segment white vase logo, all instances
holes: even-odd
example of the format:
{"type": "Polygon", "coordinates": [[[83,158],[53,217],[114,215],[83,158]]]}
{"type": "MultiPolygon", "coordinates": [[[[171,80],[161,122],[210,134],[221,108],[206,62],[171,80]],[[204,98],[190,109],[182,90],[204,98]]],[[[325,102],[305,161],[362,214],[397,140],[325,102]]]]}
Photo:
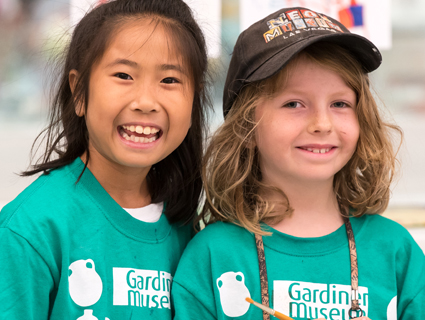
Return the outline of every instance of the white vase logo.
{"type": "Polygon", "coordinates": [[[387,320],[397,320],[397,296],[394,296],[394,297],[390,302],[387,308],[387,320]]]}
{"type": "Polygon", "coordinates": [[[93,260],[89,259],[85,260],[78,260],[72,263],[69,267],[70,272],[69,279],[69,289],[70,295],[73,301],[78,305],[84,307],[90,306],[96,303],[100,298],[102,293],[103,287],[102,281],[99,275],[97,274],[93,260]]]}
{"type": "MultiPolygon", "coordinates": [[[[83,316],[80,317],[76,320],[98,320],[98,318],[93,315],[93,310],[89,309],[85,309],[87,310],[84,310],[84,312],[83,316]]],[[[105,320],[109,320],[110,319],[106,317],[105,320]]]]}
{"type": "Polygon", "coordinates": [[[233,317],[238,317],[243,315],[249,310],[250,304],[245,300],[247,297],[251,297],[248,289],[245,285],[245,280],[243,272],[226,272],[219,277],[216,282],[220,295],[220,300],[222,307],[223,311],[226,316],[233,317]]]}

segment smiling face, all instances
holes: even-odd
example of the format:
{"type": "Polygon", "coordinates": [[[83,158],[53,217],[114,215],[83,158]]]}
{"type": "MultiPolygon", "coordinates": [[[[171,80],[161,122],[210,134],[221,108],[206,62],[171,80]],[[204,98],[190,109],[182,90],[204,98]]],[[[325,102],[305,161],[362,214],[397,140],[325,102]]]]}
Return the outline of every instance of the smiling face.
{"type": "Polygon", "coordinates": [[[265,97],[261,98],[255,112],[255,118],[258,123],[255,136],[260,158],[260,166],[264,183],[281,186],[283,180],[285,184],[296,183],[323,182],[332,182],[335,174],[342,169],[355,152],[359,134],[359,125],[356,114],[356,94],[337,73],[321,66],[306,57],[302,56],[289,66],[287,81],[283,87],[271,98],[265,97]]]}
{"type": "Polygon", "coordinates": [[[143,168],[148,172],[151,166],[165,158],[181,144],[191,125],[191,117],[194,92],[192,80],[182,58],[175,52],[178,52],[161,24],[157,24],[146,18],[132,22],[127,22],[111,40],[102,57],[92,68],[89,89],[89,98],[86,112],[77,109],[80,116],[85,115],[89,138],[90,159],[97,158],[119,168],[143,168]]]}

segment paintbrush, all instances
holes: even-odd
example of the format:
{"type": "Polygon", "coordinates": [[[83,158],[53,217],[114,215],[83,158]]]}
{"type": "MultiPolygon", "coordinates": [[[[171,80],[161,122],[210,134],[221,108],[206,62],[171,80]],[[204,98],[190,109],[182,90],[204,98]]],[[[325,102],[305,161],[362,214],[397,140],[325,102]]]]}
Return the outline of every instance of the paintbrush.
{"type": "Polygon", "coordinates": [[[250,298],[246,298],[245,300],[250,303],[261,309],[266,312],[272,315],[278,319],[283,320],[294,320],[294,319],[281,313],[266,306],[261,304],[254,301],[250,298]]]}

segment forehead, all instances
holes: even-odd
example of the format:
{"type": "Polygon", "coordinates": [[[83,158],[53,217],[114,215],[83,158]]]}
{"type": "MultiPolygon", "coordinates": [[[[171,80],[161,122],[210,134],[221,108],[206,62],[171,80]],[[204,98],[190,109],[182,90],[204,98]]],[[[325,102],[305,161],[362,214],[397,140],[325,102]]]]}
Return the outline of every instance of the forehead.
{"type": "Polygon", "coordinates": [[[172,34],[172,30],[156,19],[145,17],[127,21],[120,24],[116,31],[112,34],[110,40],[105,48],[104,57],[117,56],[128,59],[141,59],[147,55],[153,55],[159,60],[165,60],[169,62],[179,63],[183,68],[186,64],[180,52],[181,51],[172,34]]]}
{"type": "Polygon", "coordinates": [[[266,80],[265,91],[266,94],[272,94],[286,87],[297,86],[305,82],[312,81],[316,81],[318,87],[319,87],[331,79],[328,78],[331,73],[333,80],[337,79],[338,84],[352,88],[348,85],[346,74],[340,69],[335,68],[334,66],[328,65],[324,61],[319,62],[302,52],[301,52],[288,63],[285,67],[272,77],[266,80]],[[316,79],[313,78],[315,75],[316,79]]]}

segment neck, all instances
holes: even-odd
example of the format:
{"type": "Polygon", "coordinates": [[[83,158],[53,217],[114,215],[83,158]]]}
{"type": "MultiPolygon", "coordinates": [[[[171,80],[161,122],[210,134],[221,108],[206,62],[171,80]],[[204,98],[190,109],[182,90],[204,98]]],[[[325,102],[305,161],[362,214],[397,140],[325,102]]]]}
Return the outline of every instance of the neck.
{"type": "MultiPolygon", "coordinates": [[[[90,157],[87,167],[110,196],[123,208],[137,208],[145,206],[151,203],[151,200],[147,184],[146,177],[150,169],[151,168],[135,168],[120,166],[106,159],[93,148],[90,151],[90,157]]],[[[86,154],[82,154],[81,159],[84,163],[86,160],[86,154]]]]}
{"type": "MultiPolygon", "coordinates": [[[[338,229],[343,223],[343,219],[340,212],[336,196],[333,190],[333,180],[322,182],[311,182],[305,183],[298,181],[292,181],[289,183],[279,183],[278,187],[285,193],[289,200],[290,205],[293,210],[292,215],[285,217],[281,222],[270,226],[277,230],[287,234],[299,237],[317,237],[326,235],[338,229]]],[[[266,199],[273,198],[270,200],[281,200],[279,194],[274,194],[266,199]]]]}

